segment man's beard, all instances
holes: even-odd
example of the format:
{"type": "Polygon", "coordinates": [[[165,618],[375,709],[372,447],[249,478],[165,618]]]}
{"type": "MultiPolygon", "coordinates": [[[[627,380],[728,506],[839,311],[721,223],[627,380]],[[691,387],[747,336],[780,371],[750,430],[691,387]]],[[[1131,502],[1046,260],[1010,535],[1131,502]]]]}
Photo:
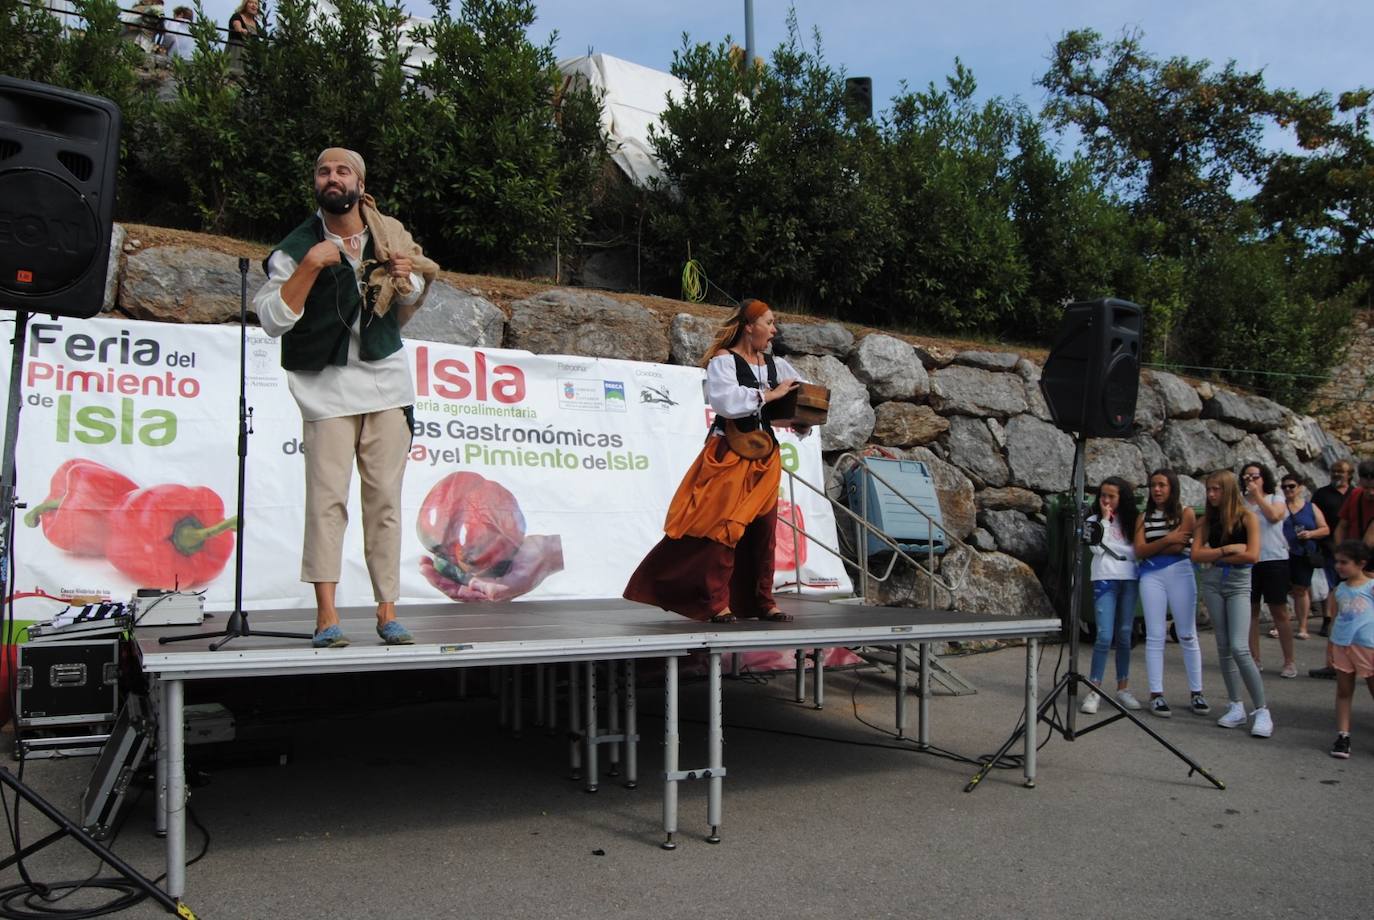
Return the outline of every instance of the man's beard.
{"type": "Polygon", "coordinates": [[[360,197],[357,190],[340,190],[333,188],[327,188],[316,191],[317,202],[323,210],[332,214],[341,215],[348,213],[356,204],[360,197]]]}

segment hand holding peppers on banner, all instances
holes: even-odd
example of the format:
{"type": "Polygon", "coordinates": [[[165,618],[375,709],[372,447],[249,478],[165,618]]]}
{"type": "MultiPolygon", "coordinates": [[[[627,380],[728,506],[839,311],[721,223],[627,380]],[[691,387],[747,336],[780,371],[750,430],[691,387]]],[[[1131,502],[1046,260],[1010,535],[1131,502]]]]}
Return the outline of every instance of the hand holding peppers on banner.
{"type": "Polygon", "coordinates": [[[476,473],[458,471],[443,478],[430,489],[421,507],[417,522],[418,539],[433,556],[422,556],[418,568],[429,583],[447,596],[456,601],[510,600],[534,589],[550,575],[563,569],[562,544],[559,535],[526,535],[524,517],[513,494],[503,486],[476,473]]]}
{"type": "Polygon", "coordinates": [[[24,516],[30,528],[42,524],[44,534],[52,545],[77,556],[103,556],[120,572],[141,587],[175,589],[207,584],[220,574],[233,551],[237,517],[225,518],[222,500],[211,488],[164,484],[143,488],[114,470],[90,460],[76,459],[63,463],[53,474],[47,499],[24,516]]]}

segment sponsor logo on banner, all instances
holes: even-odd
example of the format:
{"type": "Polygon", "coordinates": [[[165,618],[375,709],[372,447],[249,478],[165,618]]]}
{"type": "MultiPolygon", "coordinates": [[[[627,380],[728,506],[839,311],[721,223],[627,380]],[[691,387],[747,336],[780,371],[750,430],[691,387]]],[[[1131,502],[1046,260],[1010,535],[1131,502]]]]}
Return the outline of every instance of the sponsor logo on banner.
{"type": "Polygon", "coordinates": [[[604,389],[605,407],[608,411],[625,412],[627,408],[624,382],[607,380],[603,381],[604,389]]]}
{"type": "Polygon", "coordinates": [[[561,378],[557,380],[559,396],[559,408],[583,411],[603,411],[606,406],[607,393],[602,380],[561,378]]]}

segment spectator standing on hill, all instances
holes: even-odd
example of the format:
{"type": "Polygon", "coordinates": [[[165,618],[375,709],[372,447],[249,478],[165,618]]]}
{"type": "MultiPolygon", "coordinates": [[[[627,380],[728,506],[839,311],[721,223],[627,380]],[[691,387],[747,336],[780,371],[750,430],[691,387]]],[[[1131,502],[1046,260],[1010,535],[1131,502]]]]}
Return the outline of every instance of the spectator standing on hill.
{"type": "Polygon", "coordinates": [[[230,69],[236,73],[242,72],[242,53],[249,37],[258,34],[260,11],[259,0],[244,0],[229,20],[226,44],[230,59],[230,69]]]}
{"type": "Polygon", "coordinates": [[[163,31],[159,37],[159,51],[169,57],[188,59],[193,55],[195,42],[190,33],[190,25],[194,19],[193,11],[187,6],[179,6],[174,9],[171,20],[165,22],[163,31]]]}

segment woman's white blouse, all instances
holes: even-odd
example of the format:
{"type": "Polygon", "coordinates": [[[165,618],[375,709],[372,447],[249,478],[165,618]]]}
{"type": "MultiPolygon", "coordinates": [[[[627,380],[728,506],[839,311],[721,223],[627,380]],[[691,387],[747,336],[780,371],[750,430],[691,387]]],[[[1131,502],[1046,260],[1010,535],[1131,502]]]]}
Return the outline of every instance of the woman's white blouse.
{"type": "MultiPolygon", "coordinates": [[[[712,409],[719,415],[726,418],[741,418],[756,414],[763,403],[763,393],[759,387],[739,385],[735,357],[731,354],[712,358],[706,368],[706,398],[712,409]]],[[[773,357],[779,383],[789,379],[805,380],[792,365],[782,357],[773,357]]],[[[763,388],[767,387],[767,362],[750,366],[763,388]]]]}

